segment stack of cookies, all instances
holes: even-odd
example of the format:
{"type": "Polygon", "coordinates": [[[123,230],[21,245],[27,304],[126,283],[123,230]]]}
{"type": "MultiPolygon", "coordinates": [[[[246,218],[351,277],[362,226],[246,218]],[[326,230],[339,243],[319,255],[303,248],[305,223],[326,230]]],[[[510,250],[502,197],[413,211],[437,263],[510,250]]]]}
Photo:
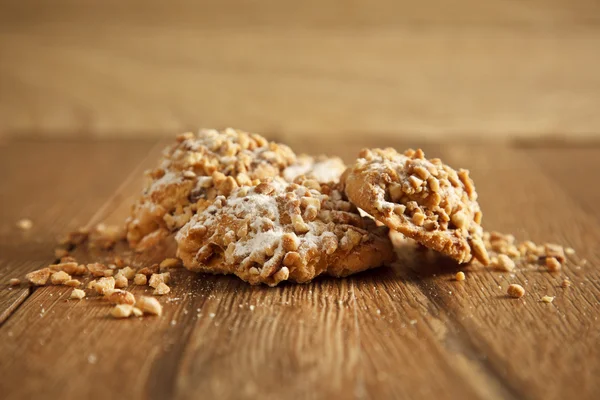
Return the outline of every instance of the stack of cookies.
{"type": "Polygon", "coordinates": [[[259,135],[232,129],[222,131],[202,130],[197,134],[188,133],[178,136],[175,143],[166,149],[158,167],[147,172],[148,179],[142,195],[134,205],[126,226],[128,244],[139,251],[146,251],[164,242],[175,241],[177,255],[189,270],[220,274],[234,274],[252,284],[276,285],[283,281],[305,283],[322,274],[340,277],[391,263],[395,260],[395,252],[389,237],[389,229],[397,231],[427,247],[447,255],[462,263],[476,259],[486,265],[489,261],[483,239],[482,217],[473,183],[467,170],[455,171],[437,159],[427,160],[421,150],[409,150],[401,155],[392,149],[364,149],[354,164],[348,167],[339,158],[298,156],[287,146],[271,142],[259,135]]]}

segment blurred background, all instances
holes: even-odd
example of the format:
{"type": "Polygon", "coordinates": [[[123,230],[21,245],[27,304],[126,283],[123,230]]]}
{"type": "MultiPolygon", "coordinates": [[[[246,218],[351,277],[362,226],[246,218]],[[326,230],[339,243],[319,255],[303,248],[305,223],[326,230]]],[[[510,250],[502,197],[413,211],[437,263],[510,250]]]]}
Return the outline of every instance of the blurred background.
{"type": "Polygon", "coordinates": [[[0,136],[52,137],[150,137],[201,127],[235,127],[268,134],[314,137],[324,135],[339,138],[348,135],[402,135],[423,140],[488,140],[539,139],[594,140],[600,132],[600,0],[429,0],[421,2],[402,0],[318,0],[296,1],[268,0],[175,1],[139,0],[0,0],[0,136]]]}

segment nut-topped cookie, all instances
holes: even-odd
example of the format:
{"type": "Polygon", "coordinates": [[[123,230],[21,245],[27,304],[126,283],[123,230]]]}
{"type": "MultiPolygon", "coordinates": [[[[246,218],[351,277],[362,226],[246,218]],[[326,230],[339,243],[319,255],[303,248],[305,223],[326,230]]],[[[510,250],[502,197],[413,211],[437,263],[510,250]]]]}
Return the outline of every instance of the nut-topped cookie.
{"type": "Polygon", "coordinates": [[[338,189],[311,179],[298,178],[294,184],[278,178],[268,182],[263,182],[255,186],[238,187],[227,196],[218,196],[212,204],[194,216],[176,235],[178,246],[177,254],[183,261],[185,267],[193,271],[221,274],[234,274],[253,285],[263,283],[273,287],[282,281],[307,282],[322,274],[341,277],[392,262],[395,255],[385,227],[376,227],[372,220],[360,216],[356,208],[344,198],[343,193],[338,189]]]}
{"type": "Polygon", "coordinates": [[[427,247],[445,254],[462,263],[467,262],[474,258],[487,265],[489,258],[482,239],[483,230],[481,226],[482,214],[477,201],[477,193],[467,170],[461,169],[457,171],[444,164],[438,159],[427,160],[422,150],[407,150],[403,155],[388,147],[388,149],[362,149],[358,161],[342,175],[342,184],[350,201],[392,229],[400,232],[427,247]]]}
{"type": "Polygon", "coordinates": [[[293,151],[287,146],[271,142],[259,135],[228,128],[223,131],[209,130],[201,130],[198,134],[186,133],[177,136],[176,143],[165,150],[157,168],[146,172],[148,181],[139,200],[133,205],[131,214],[127,221],[127,237],[129,244],[140,251],[151,247],[173,232],[182,227],[195,213],[198,206],[211,201],[219,195],[227,195],[238,186],[255,184],[264,179],[281,175],[284,169],[296,162],[296,157],[293,151]]]}

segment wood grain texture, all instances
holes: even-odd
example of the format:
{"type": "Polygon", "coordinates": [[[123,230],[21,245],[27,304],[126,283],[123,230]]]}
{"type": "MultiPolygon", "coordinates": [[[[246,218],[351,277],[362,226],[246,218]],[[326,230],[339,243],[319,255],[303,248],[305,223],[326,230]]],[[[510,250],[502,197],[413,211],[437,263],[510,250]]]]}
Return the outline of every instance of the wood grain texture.
{"type": "MultiPolygon", "coordinates": [[[[579,269],[571,263],[557,276],[541,271],[518,271],[513,275],[466,266],[467,281],[458,283],[451,278],[459,268],[452,261],[430,254],[398,247],[400,260],[394,268],[383,268],[340,280],[323,278],[306,285],[285,285],[275,288],[249,286],[234,277],[196,275],[183,270],[173,271],[172,293],[160,299],[165,305],[163,317],[116,321],[106,316],[110,307],[96,296],[79,302],[66,300],[71,289],[52,286],[36,289],[0,327],[0,357],[7,362],[0,363],[0,391],[7,400],[44,395],[48,398],[108,398],[116,393],[126,398],[332,398],[515,398],[596,398],[600,390],[596,378],[600,370],[597,342],[600,332],[597,316],[600,310],[599,259],[595,244],[600,238],[597,210],[575,200],[573,194],[589,190],[584,169],[594,165],[591,161],[576,169],[577,183],[558,167],[544,168],[543,160],[558,159],[569,170],[584,154],[592,158],[597,150],[568,150],[560,159],[553,150],[517,150],[502,146],[425,145],[429,156],[440,156],[452,165],[469,167],[477,184],[487,227],[542,242],[553,241],[573,246],[589,263],[579,269]],[[507,283],[520,282],[528,290],[524,299],[507,299],[504,294],[507,283]],[[575,284],[567,290],[557,287],[565,275],[575,284]],[[538,302],[544,294],[557,295],[552,305],[538,302]],[[501,189],[511,195],[499,196],[501,189]]],[[[68,151],[84,159],[100,160],[114,156],[112,163],[91,162],[84,176],[97,177],[95,186],[80,177],[70,182],[76,193],[95,193],[93,201],[72,216],[73,205],[54,195],[51,175],[40,193],[56,211],[52,220],[39,214],[36,233],[55,236],[61,228],[102,221],[121,223],[140,188],[140,178],[124,171],[139,171],[153,165],[159,149],[125,142],[121,150],[111,144],[72,143],[68,151]],[[61,220],[65,226],[49,226],[55,220],[61,220]]],[[[335,153],[350,161],[365,144],[403,148],[419,144],[411,140],[356,136],[336,145],[326,136],[319,142],[288,136],[285,141],[298,151],[335,153]]],[[[8,144],[13,161],[25,154],[51,154],[53,143],[8,144]]],[[[0,270],[0,279],[17,272],[18,260],[27,260],[27,252],[20,253],[27,239],[7,245],[9,268],[0,270]]],[[[21,169],[16,169],[0,188],[18,184],[21,169]]],[[[20,210],[20,195],[7,198],[12,210],[20,210]]],[[[82,260],[99,256],[79,249],[76,255],[82,260]]],[[[148,288],[130,287],[135,294],[150,293],[148,288]]],[[[2,223],[11,222],[10,215],[4,213],[2,223]]],[[[75,160],[70,168],[80,168],[75,160]]],[[[143,257],[138,262],[152,263],[143,257]]]]}
{"type": "MultiPolygon", "coordinates": [[[[59,237],[70,231],[85,225],[118,186],[138,164],[154,143],[142,142],[99,143],[94,146],[84,145],[86,152],[80,152],[82,145],[74,142],[16,142],[0,147],[0,169],[7,172],[3,176],[0,192],[2,203],[0,210],[0,301],[0,323],[28,296],[30,289],[24,285],[8,289],[8,280],[15,277],[22,279],[25,273],[49,264],[54,260],[54,251],[59,237]],[[22,218],[27,218],[33,221],[32,230],[22,231],[15,224],[22,218]],[[70,184],[76,179],[77,185],[70,184]]],[[[142,173],[137,171],[136,177],[142,173]]]]}
{"type": "Polygon", "coordinates": [[[415,2],[384,0],[374,2],[312,1],[308,3],[228,1],[224,2],[77,2],[72,0],[21,2],[3,0],[0,25],[0,135],[142,136],[195,128],[233,126],[261,132],[279,132],[316,137],[326,133],[339,138],[349,134],[372,132],[392,138],[399,134],[420,139],[459,138],[474,140],[548,136],[576,140],[595,139],[600,131],[600,73],[597,68],[600,43],[600,7],[595,0],[518,2],[499,0],[480,2],[473,0],[415,2]]]}

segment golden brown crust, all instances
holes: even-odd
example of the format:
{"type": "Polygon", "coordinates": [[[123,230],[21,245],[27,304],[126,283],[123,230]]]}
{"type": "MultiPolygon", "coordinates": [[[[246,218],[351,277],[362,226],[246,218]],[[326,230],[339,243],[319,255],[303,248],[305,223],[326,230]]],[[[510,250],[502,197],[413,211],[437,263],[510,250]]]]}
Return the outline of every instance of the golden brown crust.
{"type": "Polygon", "coordinates": [[[399,154],[393,149],[365,149],[360,153],[358,161],[342,175],[342,184],[348,197],[354,204],[373,216],[377,220],[430,248],[450,256],[461,263],[470,261],[474,257],[485,264],[490,261],[482,240],[481,213],[477,200],[477,194],[467,170],[456,171],[444,164],[438,159],[427,160],[421,150],[409,150],[403,154],[399,154]]]}
{"type": "Polygon", "coordinates": [[[377,228],[372,220],[360,217],[356,208],[347,201],[339,190],[313,180],[299,178],[295,184],[278,179],[250,187],[241,187],[233,191],[228,197],[220,196],[208,207],[194,216],[177,234],[178,254],[187,268],[194,271],[221,274],[234,274],[253,285],[263,283],[273,286],[284,280],[306,283],[322,273],[338,277],[345,276],[393,261],[395,256],[385,227],[377,228]]]}

